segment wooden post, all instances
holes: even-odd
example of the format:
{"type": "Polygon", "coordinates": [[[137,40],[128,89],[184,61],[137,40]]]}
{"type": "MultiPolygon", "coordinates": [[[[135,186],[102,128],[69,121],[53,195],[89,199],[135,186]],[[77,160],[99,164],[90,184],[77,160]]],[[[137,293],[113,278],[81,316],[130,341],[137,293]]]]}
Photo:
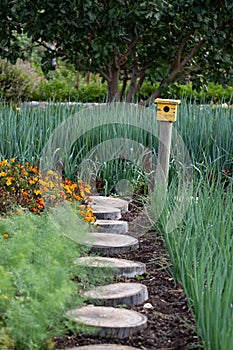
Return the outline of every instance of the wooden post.
{"type": "Polygon", "coordinates": [[[162,183],[167,182],[168,178],[169,168],[169,164],[171,144],[172,130],[172,123],[176,120],[177,110],[177,105],[182,101],[178,100],[162,99],[157,99],[154,101],[158,104],[157,115],[157,120],[160,120],[159,146],[158,151],[158,162],[156,172],[157,180],[162,181],[162,183]]]}
{"type": "Polygon", "coordinates": [[[164,177],[166,181],[168,178],[169,169],[170,151],[171,147],[172,127],[172,122],[169,122],[161,121],[160,124],[159,142],[158,155],[158,167],[159,165],[158,171],[163,173],[159,176],[160,178],[164,177]]]}

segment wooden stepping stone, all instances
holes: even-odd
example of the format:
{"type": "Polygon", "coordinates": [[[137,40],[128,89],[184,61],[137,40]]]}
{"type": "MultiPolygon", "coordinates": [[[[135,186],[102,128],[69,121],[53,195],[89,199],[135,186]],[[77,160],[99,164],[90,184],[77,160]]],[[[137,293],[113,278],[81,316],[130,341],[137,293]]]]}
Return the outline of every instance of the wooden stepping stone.
{"type": "Polygon", "coordinates": [[[147,288],[145,285],[138,283],[124,283],[116,283],[103,286],[99,286],[87,291],[81,292],[81,295],[90,299],[93,303],[96,302],[106,306],[126,305],[128,306],[141,304],[148,299],[148,293],[147,288]]]}
{"type": "Polygon", "coordinates": [[[128,222],[124,221],[110,220],[96,220],[96,223],[95,221],[94,226],[96,226],[98,231],[101,232],[110,233],[123,234],[128,232],[128,222]]]}
{"type": "Polygon", "coordinates": [[[71,348],[67,348],[64,350],[138,350],[140,349],[128,346],[113,344],[97,344],[95,345],[88,345],[79,347],[71,348]]]}
{"type": "Polygon", "coordinates": [[[108,307],[100,306],[89,305],[83,307],[71,310],[66,313],[68,319],[75,322],[85,325],[90,326],[97,327],[97,334],[101,336],[110,337],[115,337],[119,339],[123,339],[132,335],[140,330],[146,328],[147,324],[147,318],[146,316],[135,311],[130,310],[121,308],[108,307]]]}
{"type": "Polygon", "coordinates": [[[131,261],[131,260],[120,259],[107,257],[102,257],[88,256],[86,257],[82,257],[75,260],[75,263],[90,268],[111,268],[113,269],[113,273],[115,276],[119,276],[134,277],[137,275],[141,275],[146,272],[146,266],[144,263],[131,261]]]}
{"type": "Polygon", "coordinates": [[[88,234],[89,239],[83,243],[91,246],[91,251],[94,252],[102,254],[100,255],[109,256],[113,256],[131,251],[135,250],[139,247],[139,243],[137,239],[132,237],[128,235],[115,234],[96,232],[92,232],[88,234]]]}
{"type": "Polygon", "coordinates": [[[118,198],[109,197],[103,196],[91,196],[92,201],[91,204],[92,208],[94,209],[96,205],[99,206],[105,206],[113,208],[117,208],[121,210],[121,212],[125,212],[128,211],[128,202],[125,200],[118,198]]]}
{"type": "Polygon", "coordinates": [[[121,210],[118,208],[110,207],[106,205],[107,206],[102,206],[96,205],[91,208],[93,208],[93,212],[97,219],[106,220],[117,220],[121,218],[121,210]]]}

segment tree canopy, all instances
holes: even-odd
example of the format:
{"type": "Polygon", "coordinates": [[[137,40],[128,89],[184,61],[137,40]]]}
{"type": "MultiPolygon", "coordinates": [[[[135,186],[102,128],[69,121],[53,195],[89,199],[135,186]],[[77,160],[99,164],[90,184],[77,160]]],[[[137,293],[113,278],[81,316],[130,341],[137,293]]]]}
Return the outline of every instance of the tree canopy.
{"type": "Polygon", "coordinates": [[[0,35],[0,56],[9,58],[13,62],[19,57],[23,58],[26,54],[20,49],[19,40],[19,35],[24,33],[30,38],[32,46],[43,45],[46,49],[47,56],[59,56],[75,64],[78,69],[100,74],[108,85],[108,100],[125,98],[129,103],[140,88],[146,76],[153,83],[160,83],[159,87],[151,97],[151,101],[162,93],[167,86],[177,81],[189,80],[196,84],[208,78],[215,82],[224,83],[232,82],[233,34],[233,0],[159,0],[155,1],[131,0],[26,0],[2,0],[0,11],[1,28],[0,35]],[[54,43],[54,49],[48,44],[54,43]],[[121,91],[118,89],[121,81],[121,91]]]}

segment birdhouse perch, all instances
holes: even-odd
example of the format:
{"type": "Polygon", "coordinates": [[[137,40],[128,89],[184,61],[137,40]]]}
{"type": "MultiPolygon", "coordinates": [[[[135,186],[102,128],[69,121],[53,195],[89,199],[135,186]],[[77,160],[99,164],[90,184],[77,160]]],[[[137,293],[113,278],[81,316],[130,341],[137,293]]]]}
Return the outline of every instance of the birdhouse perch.
{"type": "Polygon", "coordinates": [[[156,102],[158,106],[157,111],[157,120],[170,122],[174,122],[176,120],[177,110],[177,105],[181,103],[181,101],[180,100],[166,99],[160,99],[158,98],[154,101],[156,102]]]}

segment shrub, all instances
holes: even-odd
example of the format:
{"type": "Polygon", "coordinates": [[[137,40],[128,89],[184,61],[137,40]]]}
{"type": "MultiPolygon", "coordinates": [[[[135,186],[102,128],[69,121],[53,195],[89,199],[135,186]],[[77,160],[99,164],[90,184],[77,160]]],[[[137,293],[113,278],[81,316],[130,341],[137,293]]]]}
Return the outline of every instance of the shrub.
{"type": "Polygon", "coordinates": [[[78,100],[81,102],[94,102],[99,103],[107,101],[106,100],[107,94],[106,90],[107,92],[106,84],[94,83],[94,82],[82,87],[78,90],[78,100]]]}
{"type": "Polygon", "coordinates": [[[20,100],[25,100],[29,99],[32,95],[32,93],[36,90],[38,82],[38,76],[33,69],[29,62],[24,62],[18,59],[15,65],[13,65],[5,60],[0,59],[0,84],[2,97],[7,101],[11,101],[16,102],[20,100]]]}

